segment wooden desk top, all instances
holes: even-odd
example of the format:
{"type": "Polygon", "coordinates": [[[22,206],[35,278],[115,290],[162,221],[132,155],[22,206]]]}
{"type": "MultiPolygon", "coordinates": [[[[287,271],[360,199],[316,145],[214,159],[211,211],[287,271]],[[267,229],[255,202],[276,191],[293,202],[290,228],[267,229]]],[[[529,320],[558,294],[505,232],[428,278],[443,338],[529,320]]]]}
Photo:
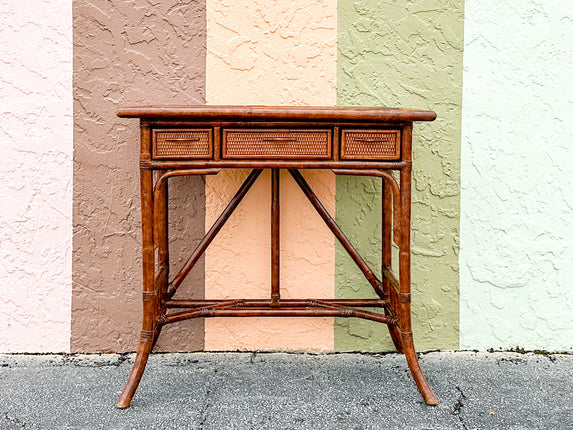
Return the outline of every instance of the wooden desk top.
{"type": "Polygon", "coordinates": [[[309,107],[305,106],[291,107],[253,106],[219,106],[192,105],[188,106],[149,106],[125,107],[119,110],[117,116],[128,118],[163,119],[177,119],[191,118],[201,120],[226,119],[247,119],[253,121],[275,120],[298,121],[358,122],[362,121],[373,122],[399,122],[432,121],[436,118],[436,114],[432,111],[377,107],[309,107]]]}

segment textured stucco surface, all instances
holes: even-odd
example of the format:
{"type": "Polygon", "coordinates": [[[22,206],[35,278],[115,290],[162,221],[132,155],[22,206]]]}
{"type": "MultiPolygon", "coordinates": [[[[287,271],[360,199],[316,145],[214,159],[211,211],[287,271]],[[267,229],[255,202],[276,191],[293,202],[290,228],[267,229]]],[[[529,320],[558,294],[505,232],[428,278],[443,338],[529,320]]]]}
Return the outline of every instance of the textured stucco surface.
{"type": "Polygon", "coordinates": [[[71,247],[72,235],[72,93],[71,89],[72,47],[71,5],[66,1],[46,1],[30,0],[24,2],[0,1],[0,102],[2,109],[0,120],[0,195],[3,199],[0,209],[0,280],[2,295],[0,302],[0,352],[67,352],[70,348],[71,247]]]}
{"type": "Polygon", "coordinates": [[[466,25],[464,63],[464,109],[463,113],[460,281],[461,287],[460,347],[465,348],[510,348],[519,346],[528,349],[573,350],[573,199],[570,194],[573,189],[573,88],[570,83],[573,66],[573,8],[570,2],[514,0],[503,2],[469,0],[466,6],[466,25]]]}
{"type": "MultiPolygon", "coordinates": [[[[91,0],[74,2],[74,225],[72,351],[123,351],[136,349],[141,327],[141,251],[139,183],[139,125],[137,121],[116,118],[115,113],[120,106],[139,104],[203,104],[205,80],[205,6],[203,2],[171,0],[142,2],[126,1],[91,0]]],[[[180,266],[198,238],[202,237],[204,225],[204,186],[201,178],[177,178],[170,189],[170,204],[172,208],[170,228],[176,240],[172,244],[172,259],[176,268],[180,266]]],[[[173,330],[166,329],[158,341],[157,349],[180,350],[202,349],[203,345],[203,321],[195,320],[180,324],[173,330]]],[[[203,270],[201,264],[186,287],[196,297],[203,297],[203,270]]]]}
{"type": "MultiPolygon", "coordinates": [[[[398,0],[389,2],[339,0],[338,8],[338,104],[407,107],[429,109],[437,112],[438,119],[432,123],[421,123],[414,126],[412,204],[412,274],[413,328],[418,349],[454,349],[458,347],[459,288],[458,281],[459,175],[463,32],[463,0],[415,1],[398,0]]],[[[360,252],[377,268],[380,264],[380,181],[340,176],[337,180],[337,219],[342,227],[355,242],[360,252]]],[[[384,350],[393,349],[385,326],[353,319],[337,319],[335,326],[335,349],[340,350],[384,350]]],[[[336,244],[336,296],[353,297],[371,294],[371,288],[342,248],[336,244]]]]}
{"type": "Polygon", "coordinates": [[[294,0],[287,2],[279,2],[275,0],[241,0],[237,1],[219,0],[207,0],[207,32],[208,36],[207,69],[207,104],[299,105],[334,105],[336,101],[336,15],[337,5],[336,0],[294,0]]]}
{"type": "MultiPolygon", "coordinates": [[[[313,1],[297,0],[286,3],[273,1],[239,1],[207,0],[207,104],[334,105],[336,98],[336,0],[313,1]]],[[[209,249],[206,256],[206,297],[233,297],[270,298],[270,180],[265,172],[209,249]]],[[[334,239],[289,176],[281,178],[281,277],[283,297],[334,297],[334,239]]],[[[209,350],[248,349],[282,349],[333,350],[333,321],[327,318],[297,319],[210,319],[206,320],[205,347],[209,350]]],[[[231,196],[235,193],[247,173],[239,171],[227,171],[206,179],[206,227],[210,226],[231,196]]],[[[334,211],[335,179],[329,172],[305,172],[306,177],[328,209],[334,211]]]]}

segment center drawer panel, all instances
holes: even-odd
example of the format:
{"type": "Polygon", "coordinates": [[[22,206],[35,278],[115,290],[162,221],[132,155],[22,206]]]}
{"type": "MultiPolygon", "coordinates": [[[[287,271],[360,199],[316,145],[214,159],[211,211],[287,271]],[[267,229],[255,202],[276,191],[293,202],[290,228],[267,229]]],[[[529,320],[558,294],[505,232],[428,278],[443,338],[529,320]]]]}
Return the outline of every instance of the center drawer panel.
{"type": "Polygon", "coordinates": [[[255,158],[264,159],[331,159],[331,130],[327,129],[320,130],[267,129],[224,129],[222,135],[222,158],[231,159],[255,158]]]}

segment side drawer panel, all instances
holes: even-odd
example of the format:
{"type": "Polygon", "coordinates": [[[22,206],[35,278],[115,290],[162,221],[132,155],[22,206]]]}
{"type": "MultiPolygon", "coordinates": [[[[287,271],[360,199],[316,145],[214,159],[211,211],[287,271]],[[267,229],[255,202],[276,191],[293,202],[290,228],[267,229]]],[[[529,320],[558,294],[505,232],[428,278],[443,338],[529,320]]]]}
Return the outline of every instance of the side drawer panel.
{"type": "Polygon", "coordinates": [[[401,130],[380,130],[358,129],[347,129],[342,131],[341,142],[341,159],[380,160],[396,160],[400,159],[400,152],[401,130]]]}
{"type": "Polygon", "coordinates": [[[212,129],[155,129],[153,132],[153,157],[159,159],[211,159],[213,156],[213,136],[212,129]]]}
{"type": "Polygon", "coordinates": [[[279,129],[223,129],[222,157],[228,159],[306,159],[331,159],[331,137],[332,133],[330,129],[315,130],[279,129]]]}

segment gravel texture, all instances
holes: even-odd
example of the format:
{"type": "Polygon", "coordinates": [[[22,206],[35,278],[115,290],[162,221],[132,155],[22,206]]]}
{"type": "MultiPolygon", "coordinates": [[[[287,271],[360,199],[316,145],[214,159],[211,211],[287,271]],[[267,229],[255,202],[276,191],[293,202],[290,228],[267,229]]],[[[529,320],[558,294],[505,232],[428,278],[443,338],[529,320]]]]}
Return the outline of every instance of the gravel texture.
{"type": "Polygon", "coordinates": [[[133,355],[0,355],[0,429],[164,429],[168,428],[197,429],[521,429],[573,429],[573,355],[457,352],[433,352],[421,355],[421,364],[441,403],[435,408],[424,404],[408,371],[404,356],[397,354],[376,355],[372,354],[214,353],[156,354],[151,357],[142,381],[129,409],[117,410],[115,404],[133,362],[133,355]]]}

